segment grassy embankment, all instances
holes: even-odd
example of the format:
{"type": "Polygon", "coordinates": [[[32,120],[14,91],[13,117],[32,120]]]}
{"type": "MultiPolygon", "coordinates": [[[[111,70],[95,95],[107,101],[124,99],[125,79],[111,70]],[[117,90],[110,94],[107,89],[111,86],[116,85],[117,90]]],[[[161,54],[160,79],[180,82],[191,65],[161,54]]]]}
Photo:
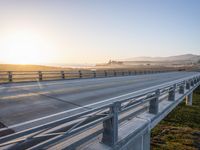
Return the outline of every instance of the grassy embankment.
{"type": "Polygon", "coordinates": [[[185,101],[183,102],[175,109],[160,123],[154,128],[152,132],[151,149],[154,150],[200,150],[200,88],[199,88],[194,92],[193,99],[193,106],[187,106],[185,105],[185,101]]]}

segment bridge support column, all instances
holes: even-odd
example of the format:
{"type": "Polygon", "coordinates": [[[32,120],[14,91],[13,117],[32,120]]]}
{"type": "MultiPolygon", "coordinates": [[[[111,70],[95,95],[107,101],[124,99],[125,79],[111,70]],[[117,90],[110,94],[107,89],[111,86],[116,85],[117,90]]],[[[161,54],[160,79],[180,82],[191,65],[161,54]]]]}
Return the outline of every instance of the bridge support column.
{"type": "Polygon", "coordinates": [[[190,105],[192,105],[193,93],[192,91],[190,94],[186,96],[186,105],[192,106],[190,105]]]}

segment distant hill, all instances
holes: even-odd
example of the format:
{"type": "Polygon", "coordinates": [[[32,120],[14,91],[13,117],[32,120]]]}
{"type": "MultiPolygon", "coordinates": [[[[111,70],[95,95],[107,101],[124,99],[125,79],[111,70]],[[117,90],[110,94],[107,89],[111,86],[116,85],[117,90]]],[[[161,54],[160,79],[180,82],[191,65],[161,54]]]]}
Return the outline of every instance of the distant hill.
{"type": "Polygon", "coordinates": [[[200,55],[186,54],[182,55],[180,55],[165,57],[136,57],[119,60],[122,61],[185,61],[198,62],[200,59],[200,55]]]}
{"type": "Polygon", "coordinates": [[[111,60],[107,63],[101,64],[97,64],[98,67],[104,66],[105,67],[121,67],[145,66],[152,66],[150,67],[157,66],[175,67],[191,66],[189,67],[196,65],[200,65],[200,55],[186,54],[182,55],[179,55],[167,57],[136,57],[124,59],[116,60],[111,60]]]}

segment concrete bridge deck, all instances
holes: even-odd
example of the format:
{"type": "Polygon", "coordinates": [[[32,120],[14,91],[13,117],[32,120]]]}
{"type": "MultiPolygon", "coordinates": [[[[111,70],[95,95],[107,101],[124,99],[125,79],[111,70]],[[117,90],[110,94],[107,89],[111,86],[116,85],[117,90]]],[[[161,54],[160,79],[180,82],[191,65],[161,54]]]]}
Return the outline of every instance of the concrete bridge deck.
{"type": "MultiPolygon", "coordinates": [[[[171,72],[169,73],[163,73],[142,75],[119,77],[102,78],[94,79],[68,80],[56,81],[33,82],[25,83],[18,83],[4,84],[0,85],[0,121],[7,126],[9,126],[49,115],[68,110],[71,110],[82,107],[85,110],[90,109],[96,106],[92,104],[101,102],[107,100],[118,97],[125,94],[158,85],[169,82],[186,77],[197,74],[196,72],[171,72]]],[[[68,116],[68,113],[64,114],[68,116]]]]}

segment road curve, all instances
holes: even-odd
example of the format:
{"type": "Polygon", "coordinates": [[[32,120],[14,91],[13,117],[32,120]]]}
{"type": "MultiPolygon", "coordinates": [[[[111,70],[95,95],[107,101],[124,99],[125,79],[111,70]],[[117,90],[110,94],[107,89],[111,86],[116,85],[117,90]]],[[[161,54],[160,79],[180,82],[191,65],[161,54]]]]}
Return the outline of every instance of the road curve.
{"type": "Polygon", "coordinates": [[[77,108],[81,107],[84,109],[92,109],[86,105],[102,101],[128,93],[136,91],[172,81],[193,75],[198,74],[195,72],[171,72],[169,73],[163,73],[142,75],[130,76],[119,77],[101,78],[92,79],[70,80],[49,81],[39,82],[20,83],[4,84],[0,85],[0,122],[4,123],[7,127],[13,125],[34,119],[35,119],[60,112],[77,108]]]}

